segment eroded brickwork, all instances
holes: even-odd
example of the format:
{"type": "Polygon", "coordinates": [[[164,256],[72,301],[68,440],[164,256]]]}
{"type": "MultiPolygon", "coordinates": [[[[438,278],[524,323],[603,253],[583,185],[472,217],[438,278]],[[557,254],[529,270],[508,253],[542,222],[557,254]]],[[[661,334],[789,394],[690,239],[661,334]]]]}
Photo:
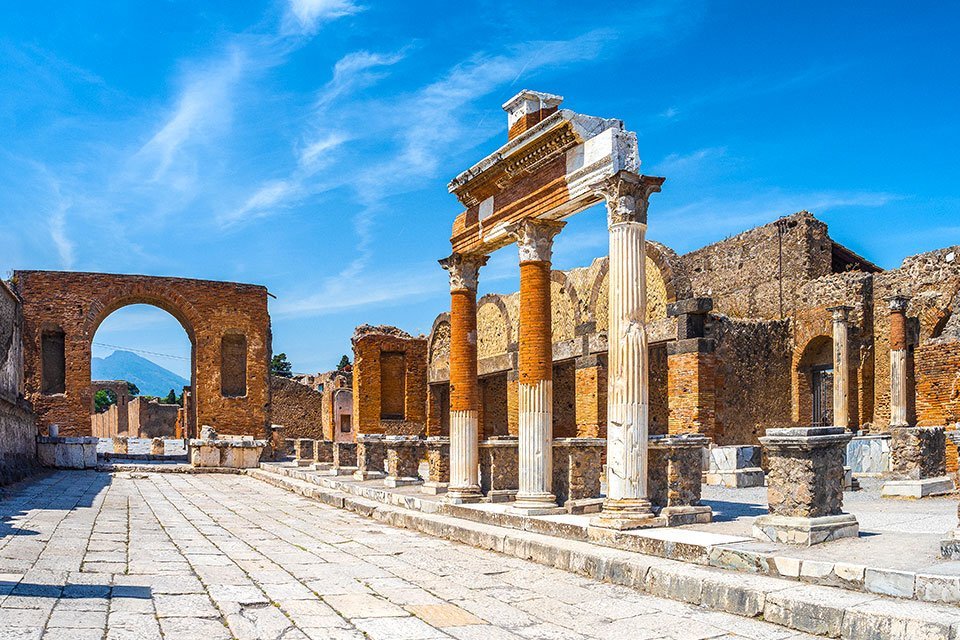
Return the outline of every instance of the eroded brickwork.
{"type": "Polygon", "coordinates": [[[288,378],[271,376],[271,419],[272,423],[284,426],[284,438],[303,438],[331,440],[332,438],[323,425],[324,406],[323,395],[310,387],[288,378]]]}
{"type": "Polygon", "coordinates": [[[196,387],[191,405],[197,416],[190,424],[211,425],[221,434],[264,436],[268,425],[269,393],[270,321],[267,309],[267,292],[264,287],[246,284],[148,276],[66,272],[18,271],[14,275],[15,286],[23,300],[24,334],[24,364],[26,396],[34,404],[40,425],[59,424],[61,435],[89,435],[92,400],[90,377],[91,342],[99,324],[116,309],[133,304],[149,304],[167,311],[180,322],[194,346],[196,387]],[[221,345],[224,335],[242,335],[245,339],[245,395],[225,397],[221,383],[221,345]],[[43,336],[63,333],[64,393],[44,393],[41,345],[43,336]]]}
{"type": "Polygon", "coordinates": [[[415,338],[394,327],[373,327],[366,325],[357,328],[353,338],[354,362],[353,374],[355,427],[357,434],[426,435],[427,382],[427,340],[422,337],[415,338]],[[401,379],[390,383],[398,385],[392,397],[387,389],[387,399],[393,399],[402,385],[402,404],[384,404],[382,364],[384,354],[388,354],[392,362],[402,361],[402,376],[398,370],[392,377],[401,379]]]}

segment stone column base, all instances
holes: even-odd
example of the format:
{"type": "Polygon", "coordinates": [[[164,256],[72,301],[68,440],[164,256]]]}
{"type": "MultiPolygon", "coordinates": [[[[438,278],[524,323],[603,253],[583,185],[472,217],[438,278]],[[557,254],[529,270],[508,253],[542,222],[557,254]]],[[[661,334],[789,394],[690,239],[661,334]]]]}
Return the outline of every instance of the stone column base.
{"type": "Polygon", "coordinates": [[[881,489],[881,497],[897,497],[918,499],[929,496],[937,496],[951,493],[954,489],[953,481],[947,476],[912,480],[889,480],[884,483],[881,489]]]}
{"type": "Polygon", "coordinates": [[[421,492],[425,494],[434,495],[438,495],[446,493],[448,488],[448,483],[444,482],[426,481],[421,487],[421,492]]]}
{"type": "Polygon", "coordinates": [[[666,523],[663,519],[655,518],[650,501],[645,499],[631,499],[627,500],[605,500],[601,512],[590,519],[590,526],[619,530],[626,530],[640,528],[664,526],[666,523]]]}
{"type": "Polygon", "coordinates": [[[418,477],[402,477],[388,476],[384,478],[384,486],[391,488],[395,488],[405,486],[420,485],[423,481],[418,477]]]}
{"type": "Polygon", "coordinates": [[[327,471],[333,469],[333,462],[315,462],[312,467],[314,471],[327,471]]]}
{"type": "Polygon", "coordinates": [[[753,525],[753,537],[765,541],[808,546],[848,537],[859,537],[859,523],[853,514],[843,514],[810,518],[792,517],[769,514],[755,519],[753,525]]]}
{"type": "Polygon", "coordinates": [[[948,532],[947,536],[941,542],[941,556],[946,559],[953,560],[960,560],[960,528],[948,532]]]}
{"type": "Polygon", "coordinates": [[[469,504],[478,503],[483,499],[483,495],[480,490],[479,486],[466,488],[462,487],[453,488],[448,486],[447,493],[444,497],[444,501],[450,504],[469,504]]]}
{"type": "Polygon", "coordinates": [[[325,469],[318,469],[318,475],[331,476],[353,476],[358,469],[356,466],[342,467],[335,466],[325,469]]]}
{"type": "Polygon", "coordinates": [[[520,496],[518,492],[518,499],[507,508],[507,512],[514,515],[534,516],[559,514],[566,513],[565,509],[557,505],[556,498],[553,494],[531,495],[526,495],[520,496]]]}

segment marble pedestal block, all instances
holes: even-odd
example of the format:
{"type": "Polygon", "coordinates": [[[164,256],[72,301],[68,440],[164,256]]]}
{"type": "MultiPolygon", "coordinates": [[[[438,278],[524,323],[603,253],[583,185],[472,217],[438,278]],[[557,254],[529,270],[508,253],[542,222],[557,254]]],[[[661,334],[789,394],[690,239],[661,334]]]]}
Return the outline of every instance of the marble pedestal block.
{"type": "Polygon", "coordinates": [[[356,460],[357,468],[353,475],[355,479],[362,480],[385,478],[385,471],[386,449],[383,434],[358,434],[356,445],[357,456],[356,460]]]}
{"type": "Polygon", "coordinates": [[[450,439],[443,437],[428,437],[425,444],[428,467],[428,477],[420,489],[424,494],[438,495],[446,492],[449,484],[450,472],[450,439]]]}
{"type": "Polygon", "coordinates": [[[890,479],[885,482],[881,490],[881,497],[922,498],[928,496],[943,495],[953,491],[953,482],[946,474],[945,458],[946,450],[946,440],[944,427],[893,427],[891,435],[891,464],[890,479]]]}
{"type": "Polygon", "coordinates": [[[708,523],[712,521],[712,508],[700,504],[701,492],[702,462],[705,448],[710,444],[710,438],[697,434],[651,436],[648,440],[648,496],[657,514],[667,519],[667,526],[675,526],[698,523],[708,523]]]}
{"type": "Polygon", "coordinates": [[[124,436],[115,436],[112,438],[113,454],[128,454],[128,438],[124,436]]]}
{"type": "Polygon", "coordinates": [[[853,437],[846,449],[846,460],[854,477],[880,477],[889,473],[891,469],[890,452],[891,434],[867,434],[853,437]]]}
{"type": "Polygon", "coordinates": [[[75,437],[37,436],[37,449],[38,461],[41,466],[62,469],[93,469],[98,465],[97,452],[98,437],[75,437]]]}
{"type": "Polygon", "coordinates": [[[419,484],[423,481],[419,476],[419,464],[424,455],[425,447],[424,441],[415,436],[387,436],[385,440],[386,452],[386,464],[387,474],[384,480],[384,485],[392,488],[409,485],[419,484]]]}
{"type": "Polygon", "coordinates": [[[769,472],[767,479],[769,514],[755,519],[753,526],[753,536],[760,540],[808,546],[841,538],[858,536],[859,526],[855,516],[843,513],[844,450],[853,435],[841,427],[768,429],[760,440],[767,453],[769,472]]]}
{"type": "Polygon", "coordinates": [[[190,439],[189,444],[189,459],[193,467],[216,467],[240,469],[255,468],[259,466],[262,454],[268,443],[264,440],[256,440],[249,438],[226,438],[222,439],[190,439]]]}
{"type": "Polygon", "coordinates": [[[516,496],[519,486],[519,440],[515,437],[507,436],[489,438],[479,443],[480,471],[480,478],[481,490],[489,502],[506,502],[511,500],[516,496]]]}
{"type": "Polygon", "coordinates": [[[718,485],[733,488],[740,488],[762,486],[764,482],[764,473],[761,467],[761,448],[757,446],[737,445],[712,447],[706,449],[706,463],[704,467],[704,472],[703,482],[709,485],[718,485]]]}
{"type": "MultiPolygon", "coordinates": [[[[553,440],[553,473],[552,488],[560,506],[572,506],[581,501],[600,498],[601,488],[602,458],[606,445],[605,439],[597,438],[559,438],[553,440]]],[[[600,503],[598,502],[595,509],[599,510],[600,503]]]]}
{"type": "Polygon", "coordinates": [[[295,457],[296,461],[299,466],[307,466],[313,464],[315,461],[315,440],[304,438],[296,439],[295,446],[295,457]]]}

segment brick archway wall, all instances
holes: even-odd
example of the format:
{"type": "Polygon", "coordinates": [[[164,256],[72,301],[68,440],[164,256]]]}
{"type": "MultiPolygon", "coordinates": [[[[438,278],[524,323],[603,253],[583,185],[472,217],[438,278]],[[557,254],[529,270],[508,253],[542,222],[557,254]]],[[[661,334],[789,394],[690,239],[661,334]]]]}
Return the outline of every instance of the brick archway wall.
{"type": "Polygon", "coordinates": [[[14,274],[15,286],[23,300],[25,385],[27,398],[33,403],[41,430],[52,424],[58,424],[62,435],[90,435],[89,409],[92,401],[90,382],[91,341],[102,321],[117,309],[133,304],[148,304],[165,310],[180,322],[193,345],[192,380],[197,425],[209,424],[224,434],[263,436],[268,425],[269,399],[270,322],[267,307],[267,290],[262,286],[223,282],[147,276],[67,272],[19,271],[14,274]],[[226,397],[221,393],[221,340],[226,333],[246,336],[246,395],[226,397]],[[45,394],[42,390],[41,338],[49,327],[64,332],[65,393],[45,394]]]}

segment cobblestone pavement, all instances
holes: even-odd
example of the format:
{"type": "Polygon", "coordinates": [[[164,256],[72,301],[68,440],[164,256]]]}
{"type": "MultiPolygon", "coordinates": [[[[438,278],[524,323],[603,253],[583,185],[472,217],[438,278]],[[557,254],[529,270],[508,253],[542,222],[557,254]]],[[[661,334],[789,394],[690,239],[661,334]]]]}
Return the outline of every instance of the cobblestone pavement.
{"type": "Polygon", "coordinates": [[[0,504],[0,638],[110,638],[159,638],[215,640],[222,638],[422,639],[457,638],[465,640],[617,638],[654,639],[750,638],[754,639],[809,638],[770,624],[704,610],[489,552],[390,527],[302,498],[245,476],[58,472],[14,488],[0,504]]]}

